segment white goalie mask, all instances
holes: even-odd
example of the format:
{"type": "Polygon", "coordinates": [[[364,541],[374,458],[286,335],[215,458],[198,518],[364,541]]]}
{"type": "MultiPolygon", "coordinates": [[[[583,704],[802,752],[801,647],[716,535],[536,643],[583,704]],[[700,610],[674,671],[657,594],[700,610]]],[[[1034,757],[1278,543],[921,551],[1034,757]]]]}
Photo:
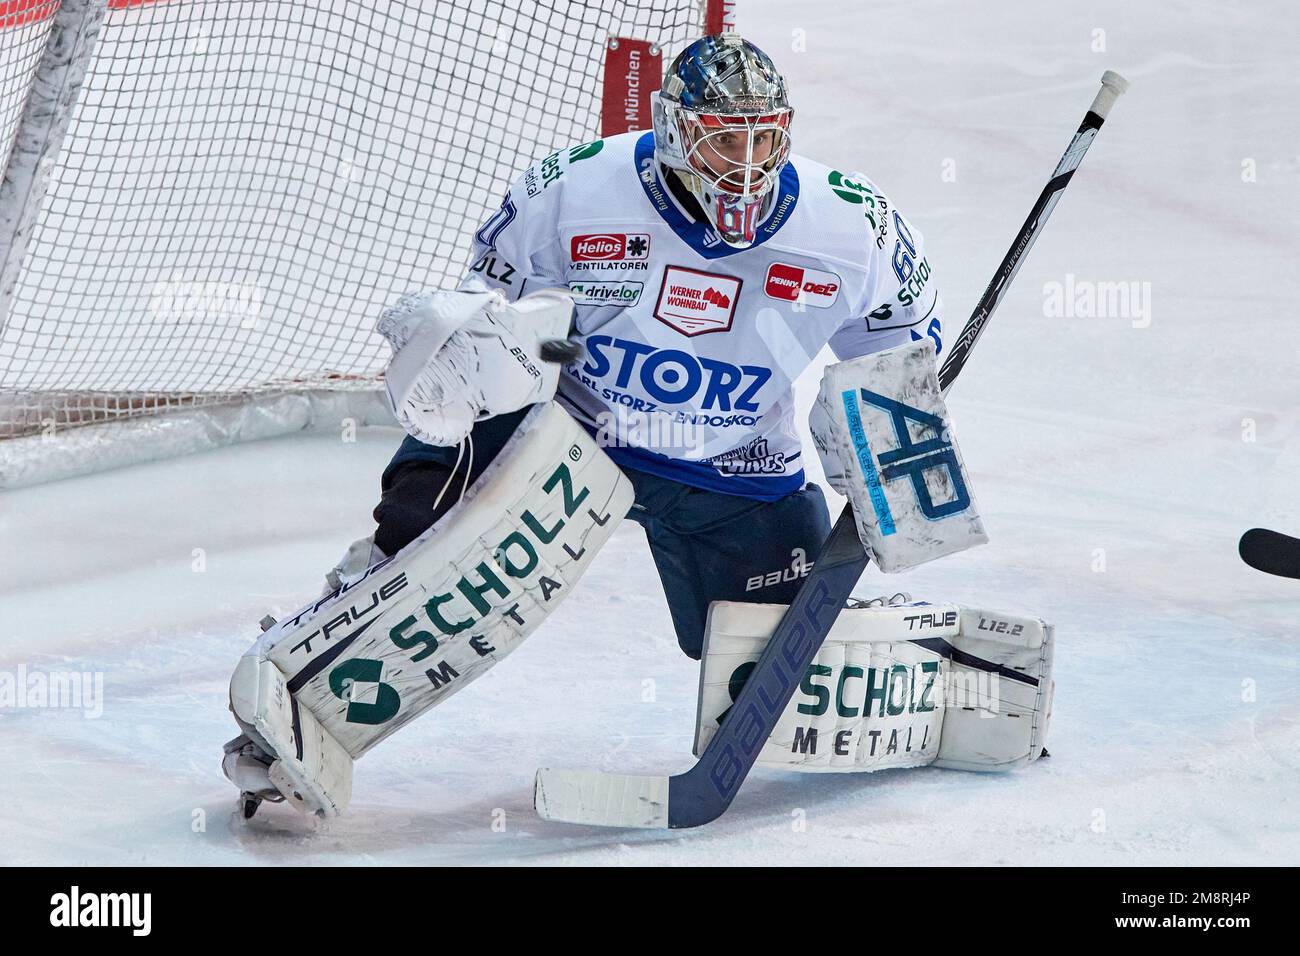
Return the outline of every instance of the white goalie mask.
{"type": "Polygon", "coordinates": [[[790,156],[792,110],[788,104],[784,80],[766,54],[734,33],[698,39],[681,52],[669,67],[663,89],[652,96],[656,160],[674,171],[698,201],[721,238],[733,247],[744,248],[753,244],[759,223],[770,210],[781,171],[790,156]]]}

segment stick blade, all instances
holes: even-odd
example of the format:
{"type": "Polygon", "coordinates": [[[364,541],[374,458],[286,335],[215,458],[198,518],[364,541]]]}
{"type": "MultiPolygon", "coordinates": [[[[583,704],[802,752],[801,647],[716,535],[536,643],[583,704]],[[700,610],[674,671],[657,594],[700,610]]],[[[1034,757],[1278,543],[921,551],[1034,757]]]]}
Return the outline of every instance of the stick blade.
{"type": "Polygon", "coordinates": [[[1239,542],[1239,554],[1244,562],[1255,569],[1266,573],[1293,578],[1300,578],[1300,540],[1271,530],[1255,528],[1244,533],[1239,542]]]}
{"type": "Polygon", "coordinates": [[[593,771],[542,768],[537,771],[534,794],[534,806],[539,816],[547,820],[595,826],[630,828],[668,828],[668,806],[669,778],[664,776],[642,776],[609,774],[593,771]]]}

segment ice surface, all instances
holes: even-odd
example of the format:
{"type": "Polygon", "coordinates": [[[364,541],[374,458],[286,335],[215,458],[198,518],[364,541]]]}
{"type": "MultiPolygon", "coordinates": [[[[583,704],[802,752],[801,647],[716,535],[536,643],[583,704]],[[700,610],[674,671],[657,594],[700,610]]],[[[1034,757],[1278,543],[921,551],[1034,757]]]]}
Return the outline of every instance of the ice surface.
{"type": "MultiPolygon", "coordinates": [[[[347,444],[330,435],[277,440],[7,494],[0,498],[0,669],[102,671],[105,705],[98,720],[65,710],[0,710],[0,863],[129,863],[922,864],[948,863],[1233,864],[1300,862],[1300,585],[1250,571],[1235,557],[1237,535],[1253,525],[1300,531],[1300,419],[1297,415],[1300,177],[1296,11],[1282,2],[1137,5],[1108,0],[1066,10],[1048,4],[880,3],[848,9],[841,3],[744,0],[740,23],[791,77],[799,152],[869,173],[923,230],[955,325],[975,301],[1109,67],[1132,80],[949,400],[992,544],[888,580],[870,570],[859,589],[1030,610],[1058,625],[1052,757],[1012,776],[985,776],[927,769],[828,777],[758,770],[723,819],[699,831],[617,832],[544,823],[531,813],[531,776],[538,765],[671,773],[689,766],[697,667],[678,652],[641,530],[628,522],[570,600],[509,661],[360,761],[349,815],[324,826],[271,806],[249,825],[233,820],[234,792],[218,771],[220,744],[234,732],[224,705],[228,675],[264,612],[297,606],[351,539],[369,531],[379,472],[399,436],[376,428],[347,444]],[[1073,280],[1150,282],[1149,318],[1045,318],[1044,285],[1073,280]]],[[[820,373],[812,369],[799,385],[806,409],[820,373]]]]}

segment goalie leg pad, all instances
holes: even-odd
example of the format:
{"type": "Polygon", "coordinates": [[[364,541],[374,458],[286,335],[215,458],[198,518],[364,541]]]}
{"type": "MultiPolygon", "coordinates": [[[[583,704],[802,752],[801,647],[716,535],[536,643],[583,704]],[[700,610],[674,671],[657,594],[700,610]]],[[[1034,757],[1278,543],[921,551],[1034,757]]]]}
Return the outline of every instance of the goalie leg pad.
{"type": "Polygon", "coordinates": [[[271,661],[246,655],[238,663],[231,681],[231,707],[241,725],[266,752],[276,756],[269,769],[269,781],[287,801],[303,812],[328,817],[336,816],[346,809],[351,797],[353,759],[331,734],[323,728],[310,711],[299,707],[287,689],[285,677],[271,661]]]}
{"type": "MultiPolygon", "coordinates": [[[[232,707],[239,682],[241,697],[278,702],[280,693],[296,709],[297,725],[279,710],[260,733],[280,758],[291,784],[298,767],[285,757],[287,746],[303,746],[303,734],[319,736],[319,746],[332,755],[332,741],[352,759],[482,674],[521,643],[572,588],[630,507],[634,496],[630,482],[581,427],[554,402],[536,406],[460,502],[407,547],[369,568],[360,578],[269,628],[245,657],[255,662],[257,679],[232,682],[232,707]]],[[[235,713],[243,712],[258,713],[242,700],[235,713]]]]}
{"type": "MultiPolygon", "coordinates": [[[[759,755],[757,763],[801,771],[847,772],[930,765],[972,771],[1008,770],[1034,761],[1043,751],[1051,702],[1052,628],[1038,619],[945,604],[913,602],[842,611],[759,755]]],[[[701,669],[695,753],[700,755],[725,718],[786,609],[784,605],[717,602],[711,606],[701,669]]]]}
{"type": "Polygon", "coordinates": [[[970,771],[996,771],[1017,768],[1038,759],[1045,746],[1052,700],[1053,682],[1054,627],[1038,619],[985,610],[961,608],[959,635],[954,639],[948,675],[948,705],[944,720],[942,743],[933,766],[970,771]]]}

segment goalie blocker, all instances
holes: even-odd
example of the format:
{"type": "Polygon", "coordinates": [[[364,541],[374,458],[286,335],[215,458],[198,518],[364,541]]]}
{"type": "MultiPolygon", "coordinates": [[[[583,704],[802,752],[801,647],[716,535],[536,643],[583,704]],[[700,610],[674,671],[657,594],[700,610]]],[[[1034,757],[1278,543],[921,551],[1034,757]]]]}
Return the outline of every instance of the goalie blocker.
{"type": "Polygon", "coordinates": [[[809,424],[829,485],[851,502],[861,542],[882,572],[897,572],[987,542],[935,371],[934,343],[929,338],[826,367],[817,401],[810,412],[809,424]]]}
{"type": "Polygon", "coordinates": [[[569,592],[632,504],[632,489],[626,477],[564,410],[552,402],[534,407],[466,496],[430,529],[392,557],[374,564],[359,578],[272,626],[242,658],[231,681],[231,708],[245,734],[271,758],[269,767],[258,768],[237,739],[228,749],[227,774],[244,790],[260,776],[299,810],[331,817],[345,810],[351,795],[352,762],[390,734],[464,687],[516,648],[569,592]]]}

